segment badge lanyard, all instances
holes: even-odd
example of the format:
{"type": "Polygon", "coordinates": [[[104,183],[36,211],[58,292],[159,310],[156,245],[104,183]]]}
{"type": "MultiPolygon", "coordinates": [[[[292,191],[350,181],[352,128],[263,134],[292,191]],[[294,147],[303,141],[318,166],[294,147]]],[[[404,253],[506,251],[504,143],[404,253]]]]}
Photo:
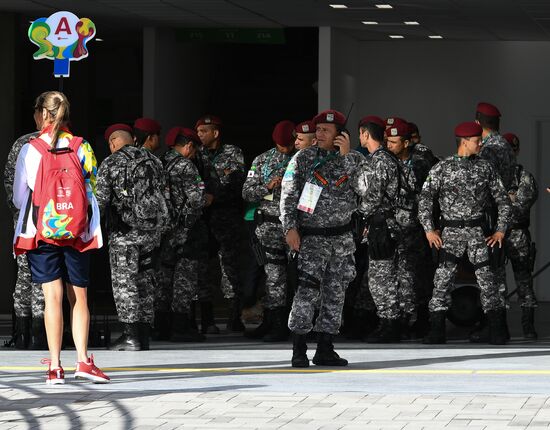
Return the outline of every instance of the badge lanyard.
{"type": "Polygon", "coordinates": [[[287,156],[283,161],[279,163],[271,169],[269,169],[269,163],[275,154],[276,148],[273,148],[269,153],[265,162],[262,167],[262,175],[264,183],[267,184],[271,177],[274,172],[280,169],[286,169],[290,161],[291,157],[287,156]]]}

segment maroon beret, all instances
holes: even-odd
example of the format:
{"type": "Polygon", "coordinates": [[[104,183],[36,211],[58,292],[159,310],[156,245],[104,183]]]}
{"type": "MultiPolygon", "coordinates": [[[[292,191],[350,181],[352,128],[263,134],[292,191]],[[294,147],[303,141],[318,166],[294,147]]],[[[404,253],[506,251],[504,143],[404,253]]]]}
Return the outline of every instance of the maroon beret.
{"type": "Polygon", "coordinates": [[[404,119],[397,117],[388,117],[385,121],[385,127],[395,126],[398,123],[407,123],[404,119]]]}
{"type": "Polygon", "coordinates": [[[481,136],[483,131],[481,126],[475,122],[465,122],[460,124],[455,127],[455,137],[466,137],[481,136]]]}
{"type": "Polygon", "coordinates": [[[285,147],[289,146],[294,145],[294,134],[295,124],[291,121],[287,120],[283,120],[276,124],[272,134],[272,138],[275,144],[285,147]]]}
{"type": "Polygon", "coordinates": [[[110,135],[116,131],[125,131],[133,135],[133,131],[131,127],[126,124],[121,123],[117,123],[112,125],[107,128],[104,134],[105,141],[109,141],[110,135]]]}
{"type": "Polygon", "coordinates": [[[200,146],[201,142],[196,132],[190,128],[178,127],[173,127],[167,132],[165,139],[165,144],[169,147],[175,146],[178,136],[182,136],[194,142],[200,146]]]}
{"type": "Polygon", "coordinates": [[[220,118],[216,116],[212,115],[205,115],[198,119],[195,125],[195,130],[198,126],[203,125],[214,125],[220,127],[222,126],[222,122],[220,118]]]}
{"type": "Polygon", "coordinates": [[[138,118],[134,123],[134,128],[145,132],[149,134],[160,134],[161,128],[160,124],[156,121],[152,119],[148,118],[138,118]]]}
{"type": "Polygon", "coordinates": [[[315,133],[316,129],[316,126],[313,121],[309,120],[311,121],[306,121],[301,123],[296,126],[294,132],[299,133],[308,134],[315,133]]]}
{"type": "Polygon", "coordinates": [[[513,147],[518,147],[519,145],[519,140],[518,136],[512,133],[506,133],[502,135],[507,142],[513,147]]]}
{"type": "Polygon", "coordinates": [[[346,119],[343,113],[334,110],[326,110],[316,115],[313,119],[313,124],[328,123],[343,126],[346,124],[346,119]]]}
{"type": "Polygon", "coordinates": [[[395,136],[404,137],[409,137],[410,133],[410,129],[408,123],[400,121],[395,121],[393,125],[389,126],[385,131],[385,135],[388,137],[397,137],[395,136]]]}
{"type": "Polygon", "coordinates": [[[359,122],[358,126],[359,128],[363,126],[368,123],[373,123],[378,125],[383,128],[385,128],[385,123],[383,119],[379,117],[374,115],[370,115],[370,116],[363,117],[359,122]]]}
{"type": "Polygon", "coordinates": [[[491,117],[501,117],[501,114],[497,107],[489,103],[481,102],[477,105],[476,111],[484,115],[491,117]]]}
{"type": "Polygon", "coordinates": [[[409,122],[408,121],[409,128],[409,132],[410,134],[415,133],[419,133],[419,131],[418,127],[415,123],[409,122]]]}

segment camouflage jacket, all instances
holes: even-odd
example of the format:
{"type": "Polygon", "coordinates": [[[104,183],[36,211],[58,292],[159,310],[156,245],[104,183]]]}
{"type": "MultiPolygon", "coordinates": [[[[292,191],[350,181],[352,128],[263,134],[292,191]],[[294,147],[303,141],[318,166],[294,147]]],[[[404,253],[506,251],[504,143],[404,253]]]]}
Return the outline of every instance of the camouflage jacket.
{"type": "Polygon", "coordinates": [[[353,150],[345,156],[341,156],[338,152],[329,152],[313,145],[296,153],[289,163],[284,175],[281,188],[280,209],[280,217],[285,235],[292,228],[298,229],[302,226],[315,227],[326,227],[341,226],[350,223],[352,213],[356,211],[361,190],[359,183],[361,170],[360,166],[364,157],[358,152],[353,150]],[[298,209],[298,204],[303,190],[307,182],[322,188],[320,195],[313,213],[309,213],[298,209]]]}
{"type": "Polygon", "coordinates": [[[535,203],[538,197],[538,187],[535,178],[531,173],[524,169],[522,165],[518,164],[516,166],[514,178],[514,185],[513,189],[517,189],[516,193],[511,193],[512,207],[512,225],[522,223],[529,223],[530,217],[530,209],[535,203]]]}
{"type": "Polygon", "coordinates": [[[206,156],[214,168],[220,180],[220,187],[218,195],[211,209],[230,207],[241,207],[241,192],[245,177],[244,157],[241,149],[237,146],[226,144],[222,144],[217,150],[212,151],[204,147],[201,148],[202,153],[206,156]]]}
{"type": "Polygon", "coordinates": [[[409,159],[407,160],[409,165],[412,169],[415,175],[417,185],[421,189],[423,184],[426,179],[431,168],[439,161],[428,148],[421,144],[417,144],[411,149],[409,159]],[[426,151],[422,150],[422,148],[426,148],[426,151]]]}
{"type": "Polygon", "coordinates": [[[511,146],[501,135],[496,132],[492,132],[483,139],[481,149],[478,156],[492,163],[493,166],[501,178],[504,186],[507,191],[509,191],[513,188],[516,160],[515,155],[511,146]]]}
{"type": "Polygon", "coordinates": [[[419,219],[426,232],[434,230],[433,208],[435,201],[439,202],[442,217],[447,220],[471,220],[483,217],[487,208],[491,205],[493,198],[498,208],[497,231],[505,232],[510,222],[511,216],[511,204],[501,179],[491,163],[477,156],[463,157],[455,155],[441,161],[431,169],[422,190],[419,203],[419,219]]]}
{"type": "Polygon", "coordinates": [[[15,175],[15,170],[18,156],[23,146],[29,142],[33,138],[38,136],[40,132],[33,132],[19,137],[14,143],[8,155],[4,170],[4,185],[6,193],[8,206],[17,221],[18,210],[13,203],[12,199],[13,197],[13,187],[15,175]]]}
{"type": "Polygon", "coordinates": [[[209,159],[203,151],[197,151],[195,157],[191,160],[196,167],[200,176],[203,180],[205,185],[204,193],[213,195],[215,199],[219,194],[221,185],[220,180],[216,171],[214,167],[211,163],[209,159]]]}
{"type": "Polygon", "coordinates": [[[272,190],[268,190],[267,185],[273,178],[283,176],[293,154],[284,154],[280,152],[274,147],[258,156],[254,159],[243,186],[242,195],[243,199],[249,202],[260,203],[259,208],[263,210],[267,215],[280,216],[280,210],[279,205],[281,194],[281,188],[277,187],[272,190]]]}
{"type": "MultiPolygon", "coordinates": [[[[109,156],[103,161],[98,170],[97,183],[97,197],[98,205],[102,214],[106,215],[107,220],[107,226],[110,236],[110,240],[127,244],[135,244],[146,243],[154,238],[155,241],[160,241],[160,236],[161,232],[142,231],[134,228],[130,228],[122,222],[121,217],[125,211],[129,211],[128,193],[125,188],[127,171],[128,158],[119,150],[109,156]]],[[[137,151],[143,151],[148,156],[154,159],[160,173],[158,176],[158,183],[145,185],[154,187],[161,190],[165,193],[167,188],[165,179],[162,173],[163,168],[160,160],[145,149],[127,145],[124,148],[130,155],[137,151]]]]}
{"type": "Polygon", "coordinates": [[[206,198],[204,192],[205,186],[197,168],[190,159],[185,158],[172,148],[164,154],[162,160],[164,165],[169,192],[171,205],[173,212],[173,220],[178,224],[182,222],[184,217],[191,216],[198,219],[202,213],[202,209],[206,203],[206,198]]]}
{"type": "Polygon", "coordinates": [[[372,153],[370,159],[362,164],[362,179],[360,182],[362,199],[359,208],[359,210],[364,217],[368,218],[376,214],[382,214],[394,216],[399,190],[399,172],[398,161],[385,147],[381,146],[372,153]]]}

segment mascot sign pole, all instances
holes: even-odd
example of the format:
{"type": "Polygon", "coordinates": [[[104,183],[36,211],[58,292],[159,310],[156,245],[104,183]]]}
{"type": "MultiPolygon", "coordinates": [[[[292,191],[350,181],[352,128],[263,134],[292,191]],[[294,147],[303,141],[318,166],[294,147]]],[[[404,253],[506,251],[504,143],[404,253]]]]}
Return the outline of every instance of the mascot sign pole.
{"type": "Polygon", "coordinates": [[[60,90],[62,90],[63,83],[62,78],[70,76],[70,61],[78,61],[88,57],[88,51],[86,45],[90,40],[96,36],[96,29],[94,23],[88,18],[79,18],[73,13],[66,11],[61,11],[53,14],[46,18],[39,18],[33,21],[28,31],[28,35],[31,42],[40,47],[33,55],[34,60],[48,59],[54,61],[54,76],[60,78],[60,90]]]}

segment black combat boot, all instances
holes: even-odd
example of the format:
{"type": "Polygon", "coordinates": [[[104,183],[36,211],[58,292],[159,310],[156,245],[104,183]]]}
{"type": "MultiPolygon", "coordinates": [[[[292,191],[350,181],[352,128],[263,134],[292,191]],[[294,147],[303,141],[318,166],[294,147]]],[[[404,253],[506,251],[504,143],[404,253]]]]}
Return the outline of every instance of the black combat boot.
{"type": "Polygon", "coordinates": [[[430,328],[430,323],[429,318],[430,314],[429,312],[428,305],[424,304],[419,306],[417,310],[417,318],[411,327],[411,331],[413,338],[421,339],[429,332],[430,328]]]}
{"type": "Polygon", "coordinates": [[[487,318],[489,330],[489,343],[495,345],[505,345],[507,340],[505,312],[502,308],[497,310],[492,310],[487,312],[487,318]]]}
{"type": "Polygon", "coordinates": [[[489,327],[486,314],[484,313],[481,319],[476,328],[469,336],[470,342],[475,343],[488,343],[490,334],[489,331],[489,327]]]}
{"type": "Polygon", "coordinates": [[[174,313],[173,324],[173,328],[172,335],[170,339],[171,342],[200,342],[206,340],[205,336],[199,333],[192,325],[191,320],[189,314],[185,313],[174,313]]]}
{"type": "Polygon", "coordinates": [[[315,365],[322,366],[348,366],[348,361],[342,358],[334,351],[333,340],[333,335],[326,333],[319,333],[318,340],[317,349],[312,361],[315,365]]]}
{"type": "Polygon", "coordinates": [[[154,317],[154,321],[153,340],[167,341],[170,339],[172,326],[172,313],[165,311],[156,311],[154,317]]]}
{"type": "Polygon", "coordinates": [[[200,301],[201,315],[201,334],[219,334],[220,332],[219,328],[216,326],[215,321],[213,307],[213,303],[210,301],[200,301]]]}
{"type": "Polygon", "coordinates": [[[236,296],[232,300],[232,304],[229,319],[227,323],[227,330],[233,332],[243,332],[245,329],[244,325],[241,320],[241,308],[240,301],[236,296]]]}
{"type": "Polygon", "coordinates": [[[271,309],[270,326],[268,331],[263,338],[263,342],[276,342],[285,341],[288,339],[289,333],[287,326],[288,317],[286,309],[283,307],[277,307],[279,308],[271,309]]]}
{"type": "Polygon", "coordinates": [[[250,339],[261,339],[270,331],[271,325],[271,310],[264,307],[263,312],[263,318],[261,323],[254,329],[245,331],[244,336],[250,339]]]}
{"type": "Polygon", "coordinates": [[[30,349],[35,350],[47,350],[48,348],[47,339],[44,320],[43,318],[33,317],[32,322],[32,329],[31,331],[32,335],[31,340],[30,349]]]}
{"type": "Polygon", "coordinates": [[[291,363],[292,367],[299,368],[304,368],[309,367],[309,360],[307,356],[307,350],[306,335],[302,335],[294,333],[293,336],[293,353],[291,363]]]}
{"type": "Polygon", "coordinates": [[[141,350],[140,338],[139,333],[139,323],[122,323],[123,331],[122,335],[109,347],[110,350],[121,351],[137,351],[141,350]]]}
{"type": "Polygon", "coordinates": [[[140,322],[139,325],[139,339],[141,346],[141,350],[150,350],[151,325],[148,323],[144,322],[140,322]]]}
{"type": "Polygon", "coordinates": [[[371,343],[391,343],[400,342],[400,323],[399,319],[380,319],[378,328],[366,337],[366,342],[371,343]]]}
{"type": "Polygon", "coordinates": [[[538,336],[534,326],[534,312],[535,308],[531,307],[522,307],[522,314],[521,321],[523,330],[524,338],[530,340],[537,339],[538,336]]]}
{"type": "Polygon", "coordinates": [[[16,349],[28,349],[31,342],[31,316],[26,316],[24,317],[16,317],[15,326],[15,333],[14,337],[16,349]]]}
{"type": "Polygon", "coordinates": [[[16,324],[15,347],[17,349],[28,349],[31,342],[31,317],[25,316],[27,317],[16,317],[16,324]]]}
{"type": "Polygon", "coordinates": [[[437,311],[435,312],[430,312],[430,331],[424,336],[423,343],[426,344],[446,344],[446,311],[437,311]]]}
{"type": "Polygon", "coordinates": [[[400,315],[399,322],[399,330],[400,340],[409,340],[411,337],[411,331],[410,324],[411,314],[404,313],[400,315]]]}

